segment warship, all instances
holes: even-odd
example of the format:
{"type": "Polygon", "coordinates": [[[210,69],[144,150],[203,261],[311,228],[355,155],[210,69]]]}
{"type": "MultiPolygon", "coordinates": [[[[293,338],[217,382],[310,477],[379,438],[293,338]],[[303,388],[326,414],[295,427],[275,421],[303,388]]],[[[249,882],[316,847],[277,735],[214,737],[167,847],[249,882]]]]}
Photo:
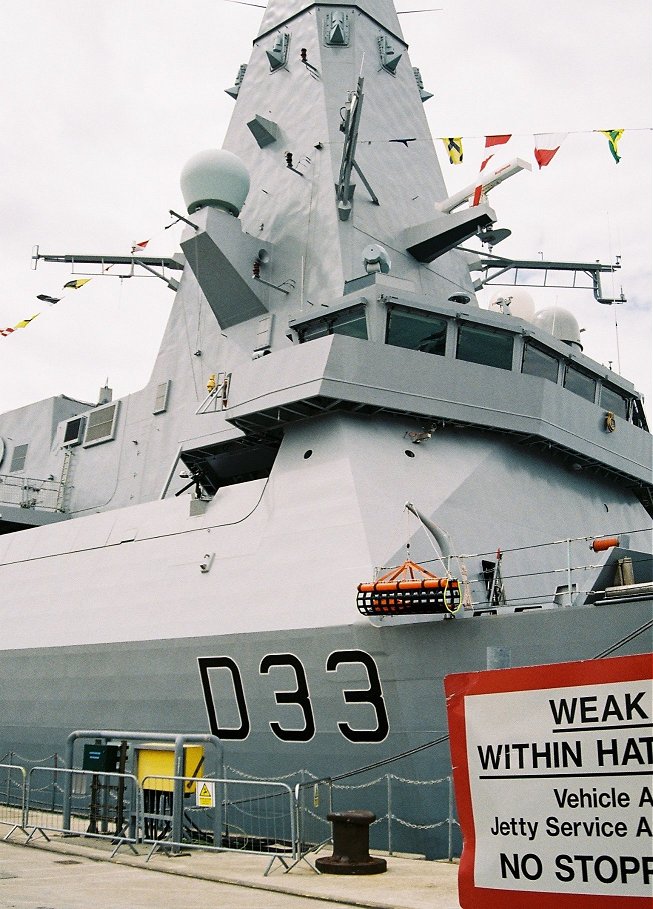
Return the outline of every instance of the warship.
{"type": "MultiPolygon", "coordinates": [[[[617,264],[518,262],[489,252],[502,238],[488,193],[528,165],[519,159],[481,174],[475,184],[448,196],[424,112],[429,95],[411,62],[392,0],[269,0],[249,59],[229,91],[236,105],[223,148],[200,151],[182,169],[181,251],[171,258],[35,253],[37,259],[70,264],[77,275],[92,267],[154,272],[176,295],[150,379],[143,389],[115,400],[107,386],[94,404],[59,395],[0,415],[0,753],[35,758],[62,748],[75,728],[212,733],[222,739],[228,764],[253,777],[283,777],[299,767],[327,777],[403,754],[401,772],[422,780],[447,775],[451,763],[445,741],[444,675],[459,672],[648,652],[653,601],[651,440],[641,396],[629,381],[584,354],[577,319],[562,307],[540,310],[515,286],[485,310],[476,295],[491,274],[539,268],[589,274],[597,302],[609,302],[602,281],[617,264]],[[189,327],[205,323],[201,351],[190,343],[189,327]]],[[[414,826],[403,829],[400,847],[430,855],[442,854],[442,829],[418,830],[425,806],[414,796],[414,826]]]]}

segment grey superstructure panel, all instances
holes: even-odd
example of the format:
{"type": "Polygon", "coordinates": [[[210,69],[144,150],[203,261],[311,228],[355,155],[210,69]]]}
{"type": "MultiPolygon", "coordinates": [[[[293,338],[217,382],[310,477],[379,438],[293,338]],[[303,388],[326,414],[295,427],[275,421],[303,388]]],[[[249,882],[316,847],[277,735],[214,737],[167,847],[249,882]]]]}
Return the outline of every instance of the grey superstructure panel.
{"type": "Polygon", "coordinates": [[[333,335],[249,365],[235,376],[227,418],[238,425],[256,424],[255,415],[306,399],[320,396],[339,401],[351,401],[381,409],[481,427],[539,439],[593,461],[627,477],[650,483],[651,435],[625,421],[620,421],[618,432],[606,433],[602,409],[548,380],[484,366],[337,335],[333,335]],[[280,389],[277,376],[281,373],[287,378],[284,387],[280,389]],[[492,382],[488,383],[488,368],[492,373],[492,382]]]}

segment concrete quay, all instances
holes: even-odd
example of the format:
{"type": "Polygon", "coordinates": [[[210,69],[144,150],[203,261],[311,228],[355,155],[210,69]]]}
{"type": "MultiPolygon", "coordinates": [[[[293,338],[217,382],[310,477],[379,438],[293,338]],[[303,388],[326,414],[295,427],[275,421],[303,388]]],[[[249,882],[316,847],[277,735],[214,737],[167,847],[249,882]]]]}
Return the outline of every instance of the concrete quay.
{"type": "MultiPolygon", "coordinates": [[[[176,857],[157,851],[146,864],[147,850],[140,849],[137,856],[124,847],[113,859],[110,844],[95,840],[54,837],[49,843],[42,839],[32,840],[26,847],[15,833],[9,842],[0,841],[0,906],[4,909],[126,909],[162,909],[167,906],[188,905],[202,906],[227,905],[231,909],[333,909],[341,906],[384,909],[460,909],[457,894],[457,864],[398,856],[386,856],[389,870],[382,874],[366,876],[346,876],[316,873],[304,860],[287,873],[279,862],[275,862],[268,876],[263,876],[270,859],[264,855],[194,851],[176,857]]],[[[328,847],[320,854],[331,855],[328,847]]]]}

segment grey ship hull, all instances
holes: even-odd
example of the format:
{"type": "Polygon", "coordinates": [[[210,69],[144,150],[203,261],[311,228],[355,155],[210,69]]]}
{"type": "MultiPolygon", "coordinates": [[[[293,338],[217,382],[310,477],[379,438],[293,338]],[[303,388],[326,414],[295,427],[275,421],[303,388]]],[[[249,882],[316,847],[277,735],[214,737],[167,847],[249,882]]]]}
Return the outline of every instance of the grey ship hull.
{"type": "MultiPolygon", "coordinates": [[[[208,711],[198,665],[199,658],[230,656],[240,671],[250,729],[244,741],[224,739],[225,767],[260,778],[284,777],[304,769],[317,776],[334,776],[420,746],[446,734],[447,726],[442,680],[448,673],[486,669],[489,647],[507,650],[513,665],[532,665],[594,657],[651,619],[653,602],[649,599],[612,605],[547,610],[384,629],[356,625],[277,632],[33,649],[2,653],[0,682],[4,704],[0,751],[36,760],[51,752],[63,753],[66,736],[75,728],[202,732],[217,722],[226,730],[239,728],[243,719],[229,685],[212,688],[214,711],[208,711]],[[373,703],[346,705],[341,693],[346,687],[365,688],[369,676],[360,663],[352,663],[339,679],[327,678],[325,667],[330,653],[368,654],[378,668],[389,727],[387,736],[378,743],[351,743],[337,730],[340,722],[358,730],[372,730],[378,724],[373,703]],[[262,659],[269,654],[293,654],[305,669],[315,721],[315,734],[305,742],[281,742],[269,727],[275,719],[286,731],[304,728],[301,707],[275,705],[275,688],[292,689],[287,673],[274,681],[259,672],[262,659]]],[[[450,774],[449,746],[446,741],[387,767],[349,780],[356,785],[390,770],[404,778],[434,780],[450,774]]],[[[396,813],[409,824],[430,825],[448,816],[446,787],[425,799],[417,786],[404,791],[396,813]]],[[[447,826],[426,830],[394,825],[393,848],[437,857],[447,854],[447,826]]],[[[374,789],[336,793],[336,808],[371,807],[382,817],[385,813],[385,792],[374,789]]],[[[647,634],[619,647],[618,654],[645,652],[650,646],[647,634]]],[[[379,829],[376,848],[384,846],[385,835],[379,829]]]]}

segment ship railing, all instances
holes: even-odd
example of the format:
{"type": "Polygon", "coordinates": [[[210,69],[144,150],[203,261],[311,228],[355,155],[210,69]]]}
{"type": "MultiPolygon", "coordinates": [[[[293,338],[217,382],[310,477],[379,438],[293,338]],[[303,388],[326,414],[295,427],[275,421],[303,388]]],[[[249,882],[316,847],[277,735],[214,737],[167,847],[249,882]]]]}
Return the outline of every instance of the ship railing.
{"type": "Polygon", "coordinates": [[[422,830],[427,837],[430,831],[439,844],[434,847],[440,854],[445,852],[444,834],[446,834],[446,858],[451,862],[456,854],[455,841],[459,825],[455,815],[453,781],[451,776],[423,780],[409,779],[393,773],[387,773],[361,783],[349,783],[327,779],[298,784],[295,789],[298,817],[299,852],[303,858],[316,853],[331,841],[331,825],[327,817],[334,812],[355,807],[371,808],[376,816],[369,829],[370,847],[392,856],[402,851],[402,832],[406,830],[422,830]],[[433,805],[444,801],[441,791],[446,788],[447,815],[437,819],[433,819],[433,805]],[[402,815],[396,813],[396,805],[403,805],[402,815]]]}
{"type": "Polygon", "coordinates": [[[24,477],[5,474],[0,474],[0,505],[14,505],[27,509],[37,509],[54,512],[59,510],[61,487],[61,483],[55,480],[24,477]]]}
{"type": "MultiPolygon", "coordinates": [[[[599,592],[594,587],[606,564],[608,548],[632,549],[631,566],[635,576],[652,577],[653,557],[645,553],[649,545],[650,527],[617,532],[565,538],[532,545],[453,555],[445,559],[440,557],[419,559],[421,565],[433,571],[456,577],[461,581],[462,601],[460,612],[477,615],[490,612],[517,611],[546,607],[568,607],[585,603],[588,597],[599,592]],[[595,549],[595,544],[601,545],[601,540],[614,542],[611,547],[595,549]],[[638,540],[643,552],[638,551],[638,540]]],[[[619,568],[615,559],[615,574],[619,568]]],[[[378,568],[378,574],[387,568],[378,568]]]]}
{"type": "Polygon", "coordinates": [[[220,852],[237,852],[270,857],[264,875],[268,874],[276,860],[287,869],[297,860],[296,811],[292,789],[286,783],[257,780],[245,780],[211,777],[148,776],[140,783],[143,802],[143,842],[152,846],[147,860],[158,850],[165,849],[177,854],[182,849],[197,849],[220,852]],[[179,783],[183,786],[184,802],[181,837],[174,838],[174,793],[179,790],[179,783]]]}
{"type": "Polygon", "coordinates": [[[57,767],[35,766],[27,772],[24,820],[23,827],[27,833],[27,842],[39,834],[49,841],[50,835],[86,837],[108,841],[114,846],[113,855],[124,845],[133,846],[139,839],[142,826],[141,812],[142,802],[137,778],[133,774],[113,772],[96,773],[92,771],[57,767]],[[43,792],[60,794],[51,802],[45,802],[43,792]],[[70,804],[66,807],[63,791],[70,791],[70,804]]]}
{"type": "Polygon", "coordinates": [[[0,776],[2,780],[2,796],[0,800],[0,829],[9,825],[10,830],[3,835],[3,840],[8,840],[12,834],[19,830],[28,836],[25,825],[26,787],[27,771],[21,766],[14,764],[0,763],[0,776]]]}

